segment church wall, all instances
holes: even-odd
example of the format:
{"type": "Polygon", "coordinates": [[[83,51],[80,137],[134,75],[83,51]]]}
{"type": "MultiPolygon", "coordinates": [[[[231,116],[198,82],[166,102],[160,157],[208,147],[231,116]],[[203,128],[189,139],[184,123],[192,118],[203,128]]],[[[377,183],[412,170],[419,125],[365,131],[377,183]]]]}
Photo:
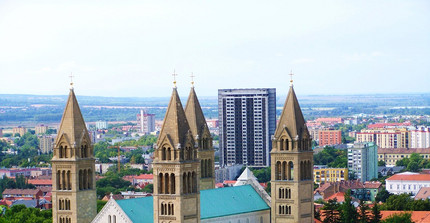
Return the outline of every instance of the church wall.
{"type": "Polygon", "coordinates": [[[97,216],[92,222],[93,223],[108,223],[110,218],[112,223],[115,222],[112,220],[116,219],[116,223],[132,223],[130,220],[116,203],[116,202],[111,200],[105,205],[101,211],[97,216]]]}
{"type": "Polygon", "coordinates": [[[270,209],[262,211],[247,213],[229,216],[220,217],[216,218],[204,219],[201,220],[202,223],[270,223],[270,209]]]}

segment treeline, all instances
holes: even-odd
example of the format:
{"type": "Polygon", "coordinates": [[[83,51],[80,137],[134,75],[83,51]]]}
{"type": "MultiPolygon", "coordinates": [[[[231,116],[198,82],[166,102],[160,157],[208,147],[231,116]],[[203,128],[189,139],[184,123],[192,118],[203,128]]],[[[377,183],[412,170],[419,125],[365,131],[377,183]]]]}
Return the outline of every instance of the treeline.
{"type": "Polygon", "coordinates": [[[2,197],[2,194],[5,189],[32,189],[37,188],[33,185],[31,184],[28,184],[27,180],[23,175],[19,175],[14,179],[16,180],[11,179],[4,175],[2,179],[0,179],[0,197],[2,197]]]}
{"type": "Polygon", "coordinates": [[[396,162],[396,166],[404,166],[406,167],[405,171],[417,172],[421,169],[428,168],[430,168],[430,163],[429,159],[426,159],[422,157],[423,156],[417,153],[412,153],[409,158],[404,158],[396,162]]]}
{"type": "Polygon", "coordinates": [[[314,165],[327,165],[328,167],[339,168],[347,168],[347,150],[345,149],[337,149],[333,147],[326,146],[322,151],[314,155],[314,165]]]}

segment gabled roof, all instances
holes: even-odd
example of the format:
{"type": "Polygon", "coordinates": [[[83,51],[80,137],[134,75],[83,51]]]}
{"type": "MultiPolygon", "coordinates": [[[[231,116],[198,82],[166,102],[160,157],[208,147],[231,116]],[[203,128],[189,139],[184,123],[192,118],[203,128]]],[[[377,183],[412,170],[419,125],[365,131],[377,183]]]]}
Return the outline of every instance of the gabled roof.
{"type": "Polygon", "coordinates": [[[405,181],[430,181],[430,174],[396,174],[385,180],[388,181],[392,181],[396,180],[396,181],[400,180],[405,181]]]}
{"type": "MultiPolygon", "coordinates": [[[[254,189],[249,185],[243,185],[245,186],[232,187],[204,190],[200,191],[201,219],[207,219],[253,212],[265,210],[270,210],[270,208],[254,189]]],[[[116,201],[121,208],[133,222],[146,223],[153,223],[153,197],[152,197],[135,198],[116,201]]]]}
{"type": "Polygon", "coordinates": [[[412,222],[419,223],[425,223],[430,222],[430,211],[381,211],[382,219],[383,220],[393,215],[405,213],[411,213],[411,218],[412,222]]]}
{"type": "Polygon", "coordinates": [[[35,195],[42,191],[39,189],[5,189],[2,194],[5,195],[35,195]]]}
{"type": "Polygon", "coordinates": [[[296,96],[294,91],[293,86],[291,86],[280,118],[277,128],[275,132],[275,137],[279,137],[285,128],[293,140],[296,136],[302,137],[302,135],[307,129],[304,118],[302,113],[296,96]]]}
{"type": "Polygon", "coordinates": [[[67,135],[67,139],[72,147],[74,143],[80,143],[83,137],[89,137],[84,120],[82,115],[73,89],[71,89],[69,95],[66,106],[64,111],[56,140],[57,146],[61,139],[63,134],[67,135]]]}
{"type": "MultiPolygon", "coordinates": [[[[173,90],[172,94],[166,113],[157,143],[158,144],[162,143],[162,141],[166,136],[172,142],[175,149],[179,143],[184,148],[187,138],[187,133],[189,132],[190,128],[177,91],[176,86],[173,90]]],[[[161,144],[157,146],[162,146],[161,144]]]]}
{"type": "Polygon", "coordinates": [[[430,198],[430,187],[422,187],[418,192],[415,197],[415,200],[420,200],[420,199],[424,200],[430,198]]]}
{"type": "Polygon", "coordinates": [[[194,87],[192,87],[189,95],[185,109],[185,111],[186,117],[189,123],[190,129],[194,137],[198,136],[201,138],[205,133],[209,135],[209,130],[203,113],[198,99],[194,89],[194,87]]]}

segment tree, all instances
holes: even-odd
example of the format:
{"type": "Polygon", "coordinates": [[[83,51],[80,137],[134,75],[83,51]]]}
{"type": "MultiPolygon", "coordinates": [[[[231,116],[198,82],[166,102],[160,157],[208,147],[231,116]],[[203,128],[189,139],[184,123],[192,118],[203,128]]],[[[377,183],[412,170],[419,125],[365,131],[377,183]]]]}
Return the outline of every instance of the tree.
{"type": "Polygon", "coordinates": [[[315,208],[315,205],[314,207],[314,218],[318,220],[321,220],[321,216],[319,211],[315,208]]]}
{"type": "Polygon", "coordinates": [[[379,206],[377,202],[375,202],[374,205],[371,210],[372,214],[372,218],[370,219],[370,223],[379,223],[381,221],[382,217],[382,215],[381,215],[379,206]]]}
{"type": "Polygon", "coordinates": [[[52,210],[42,210],[35,208],[28,208],[27,209],[25,205],[15,205],[10,208],[11,209],[6,209],[5,214],[0,219],[0,223],[4,223],[9,222],[18,223],[52,223],[52,210]]]}
{"type": "Polygon", "coordinates": [[[340,222],[340,218],[339,213],[340,206],[337,202],[337,198],[329,200],[328,201],[321,209],[324,210],[323,214],[322,214],[324,217],[323,223],[336,223],[340,222]]]}
{"type": "Polygon", "coordinates": [[[97,213],[99,213],[105,205],[107,202],[108,201],[98,200],[97,201],[97,213]]]}
{"type": "Polygon", "coordinates": [[[375,202],[381,202],[385,203],[386,201],[392,194],[388,192],[384,187],[376,196],[375,200],[377,201],[375,202]]]}
{"type": "Polygon", "coordinates": [[[153,193],[153,184],[150,184],[146,185],[143,189],[143,191],[149,193],[153,193]]]}
{"type": "Polygon", "coordinates": [[[378,161],[378,166],[386,166],[386,165],[385,161],[381,160],[378,161]]]}
{"type": "Polygon", "coordinates": [[[407,213],[405,212],[406,213],[396,214],[392,215],[387,218],[386,219],[381,222],[383,223],[413,223],[411,219],[411,213],[407,213]]]}
{"type": "Polygon", "coordinates": [[[362,223],[368,223],[369,218],[368,218],[367,214],[367,210],[369,210],[369,208],[365,203],[364,205],[364,200],[360,200],[359,209],[360,214],[359,215],[359,222],[362,223]]]}
{"type": "Polygon", "coordinates": [[[340,208],[341,210],[341,222],[346,223],[356,223],[358,218],[358,214],[356,209],[352,203],[351,190],[349,190],[345,193],[344,197],[344,201],[341,206],[340,208]]]}

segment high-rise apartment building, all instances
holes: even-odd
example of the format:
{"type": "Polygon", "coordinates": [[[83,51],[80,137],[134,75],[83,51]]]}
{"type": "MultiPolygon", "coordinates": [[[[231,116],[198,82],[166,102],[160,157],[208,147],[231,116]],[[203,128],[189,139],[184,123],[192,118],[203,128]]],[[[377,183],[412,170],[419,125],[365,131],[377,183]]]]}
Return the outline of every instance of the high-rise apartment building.
{"type": "Polygon", "coordinates": [[[348,149],[348,166],[349,172],[354,173],[356,179],[361,179],[362,182],[369,181],[374,178],[378,178],[378,154],[377,145],[372,142],[367,143],[355,143],[353,147],[348,149]]]}
{"type": "Polygon", "coordinates": [[[151,132],[155,131],[155,114],[147,114],[143,109],[142,111],[141,109],[140,114],[137,115],[137,120],[140,126],[140,132],[147,134],[151,133],[151,132]]]}
{"type": "Polygon", "coordinates": [[[333,145],[337,145],[342,144],[342,141],[341,130],[327,129],[323,129],[318,131],[319,146],[333,145]]]}
{"type": "Polygon", "coordinates": [[[242,164],[250,166],[266,166],[270,165],[270,158],[271,138],[275,131],[276,125],[276,89],[272,88],[260,88],[256,89],[218,89],[218,96],[219,120],[220,149],[221,154],[220,161],[221,166],[227,165],[242,164]]]}
{"type": "Polygon", "coordinates": [[[416,130],[411,130],[410,135],[411,148],[429,148],[430,146],[430,127],[419,126],[416,130]]]}
{"type": "Polygon", "coordinates": [[[45,134],[47,131],[48,130],[48,126],[41,124],[43,125],[39,125],[35,127],[35,134],[37,135],[41,134],[45,134]]]}
{"type": "Polygon", "coordinates": [[[39,141],[39,146],[42,153],[49,153],[53,151],[54,145],[54,137],[47,135],[43,135],[38,137],[39,141]]]}
{"type": "Polygon", "coordinates": [[[360,132],[356,134],[356,138],[357,142],[374,142],[380,148],[410,148],[409,139],[410,132],[406,129],[402,128],[403,129],[365,129],[360,132]]]}
{"type": "Polygon", "coordinates": [[[25,127],[17,126],[19,127],[14,127],[12,131],[13,135],[11,136],[15,136],[17,133],[21,136],[23,136],[27,131],[25,127]]]}
{"type": "Polygon", "coordinates": [[[0,138],[3,137],[3,131],[0,127],[0,138]]]}

